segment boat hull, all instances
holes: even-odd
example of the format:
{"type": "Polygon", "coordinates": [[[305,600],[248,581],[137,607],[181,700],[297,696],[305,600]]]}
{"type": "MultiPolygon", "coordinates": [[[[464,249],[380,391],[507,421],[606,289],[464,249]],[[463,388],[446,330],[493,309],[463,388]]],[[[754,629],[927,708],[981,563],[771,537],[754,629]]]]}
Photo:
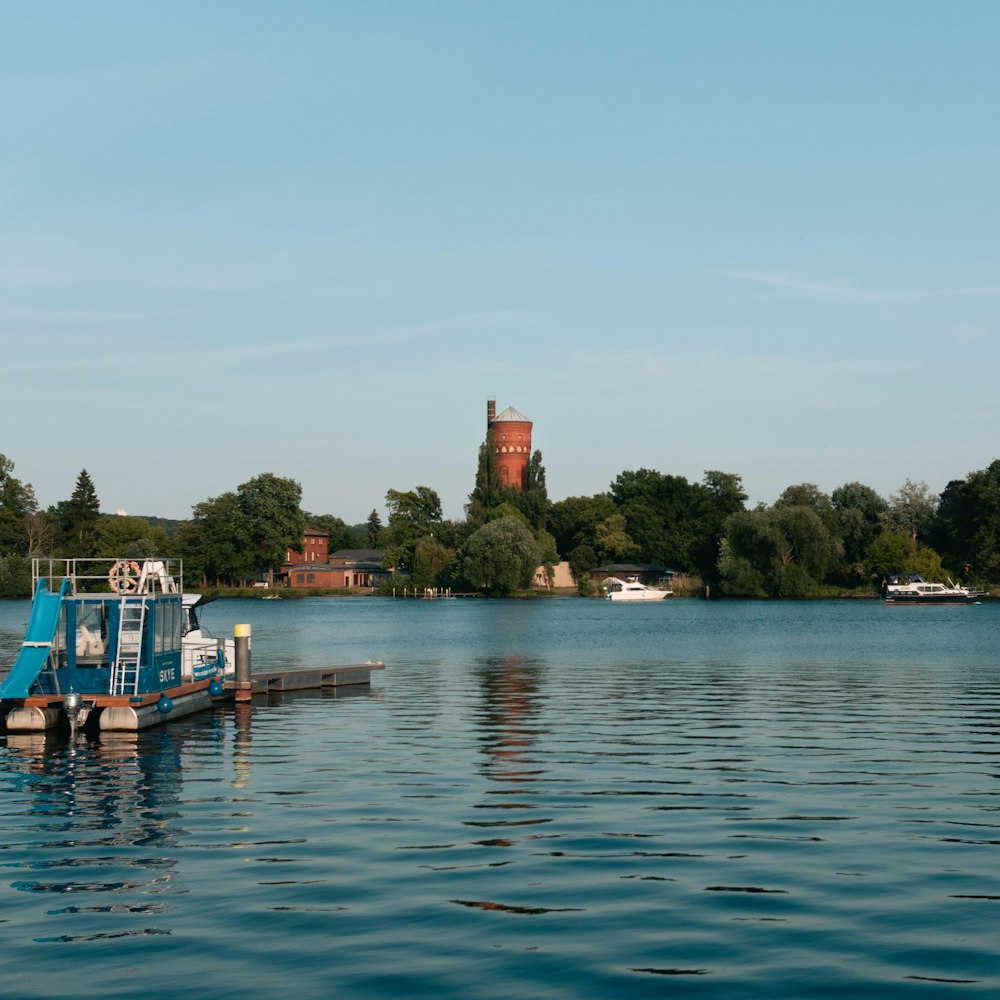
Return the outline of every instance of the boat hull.
{"type": "MultiPolygon", "coordinates": [[[[136,698],[101,695],[83,695],[78,720],[79,727],[98,732],[134,732],[170,721],[210,708],[215,700],[209,689],[211,681],[203,681],[136,698]],[[163,713],[158,706],[163,695],[169,699],[171,706],[169,712],[163,713]]],[[[62,699],[35,696],[9,706],[4,723],[8,733],[24,733],[41,732],[69,724],[62,699]]]]}
{"type": "Polygon", "coordinates": [[[648,591],[644,592],[612,592],[607,595],[607,599],[617,602],[636,602],[659,601],[664,600],[670,593],[666,591],[648,591]]]}
{"type": "Polygon", "coordinates": [[[951,606],[981,604],[981,595],[969,594],[967,595],[948,595],[921,597],[888,596],[882,599],[886,605],[932,606],[951,606]]]}

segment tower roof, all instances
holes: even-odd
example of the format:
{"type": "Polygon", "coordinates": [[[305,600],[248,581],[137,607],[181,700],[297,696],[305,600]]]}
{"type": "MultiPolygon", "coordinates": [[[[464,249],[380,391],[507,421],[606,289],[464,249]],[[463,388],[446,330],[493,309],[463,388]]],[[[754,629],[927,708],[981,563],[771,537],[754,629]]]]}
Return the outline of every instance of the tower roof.
{"type": "Polygon", "coordinates": [[[501,422],[511,422],[532,423],[528,418],[513,407],[508,407],[501,413],[494,418],[494,423],[501,422]]]}

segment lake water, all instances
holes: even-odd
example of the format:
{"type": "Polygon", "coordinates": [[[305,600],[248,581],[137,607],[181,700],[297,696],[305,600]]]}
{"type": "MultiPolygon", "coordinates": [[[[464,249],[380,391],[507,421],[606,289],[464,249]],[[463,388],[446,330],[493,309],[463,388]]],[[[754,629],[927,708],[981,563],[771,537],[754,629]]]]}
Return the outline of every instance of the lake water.
{"type": "MultiPolygon", "coordinates": [[[[480,601],[305,600],[215,602],[203,620],[219,636],[245,621],[252,627],[256,669],[384,660],[371,689],[300,694],[204,713],[146,733],[67,746],[50,737],[0,737],[0,997],[439,998],[1000,997],[1000,606],[889,609],[874,601],[618,604],[596,600],[480,601]]],[[[27,602],[0,603],[0,662],[9,666],[28,618],[27,602]]]]}

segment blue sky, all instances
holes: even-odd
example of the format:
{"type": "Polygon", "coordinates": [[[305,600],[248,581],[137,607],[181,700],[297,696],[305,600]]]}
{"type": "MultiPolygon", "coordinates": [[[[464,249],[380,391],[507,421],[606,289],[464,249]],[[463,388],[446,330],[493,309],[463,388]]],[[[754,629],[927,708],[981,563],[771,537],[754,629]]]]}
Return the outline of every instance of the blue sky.
{"type": "Polygon", "coordinates": [[[79,470],[88,468],[105,510],[175,517],[265,471],[300,481],[305,509],[361,522],[391,488],[434,487],[448,517],[460,517],[473,481],[488,397],[531,417],[553,500],[603,491],[620,471],[645,467],[699,481],[707,468],[740,473],[752,501],[772,502],[789,483],[814,482],[826,491],[858,479],[888,497],[909,477],[936,491],[997,458],[998,402],[1000,6],[985,2],[510,2],[0,3],[0,328],[4,332],[0,448],[44,507],[70,496],[79,470]]]}

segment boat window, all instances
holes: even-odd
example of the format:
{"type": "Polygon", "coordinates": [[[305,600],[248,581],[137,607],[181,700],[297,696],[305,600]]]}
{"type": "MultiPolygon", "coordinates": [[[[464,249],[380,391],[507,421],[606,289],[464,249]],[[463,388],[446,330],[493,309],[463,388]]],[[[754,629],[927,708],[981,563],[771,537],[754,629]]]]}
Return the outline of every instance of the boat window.
{"type": "Polygon", "coordinates": [[[155,653],[180,649],[181,641],[182,608],[179,601],[170,600],[158,602],[156,631],[154,637],[155,653]]]}

